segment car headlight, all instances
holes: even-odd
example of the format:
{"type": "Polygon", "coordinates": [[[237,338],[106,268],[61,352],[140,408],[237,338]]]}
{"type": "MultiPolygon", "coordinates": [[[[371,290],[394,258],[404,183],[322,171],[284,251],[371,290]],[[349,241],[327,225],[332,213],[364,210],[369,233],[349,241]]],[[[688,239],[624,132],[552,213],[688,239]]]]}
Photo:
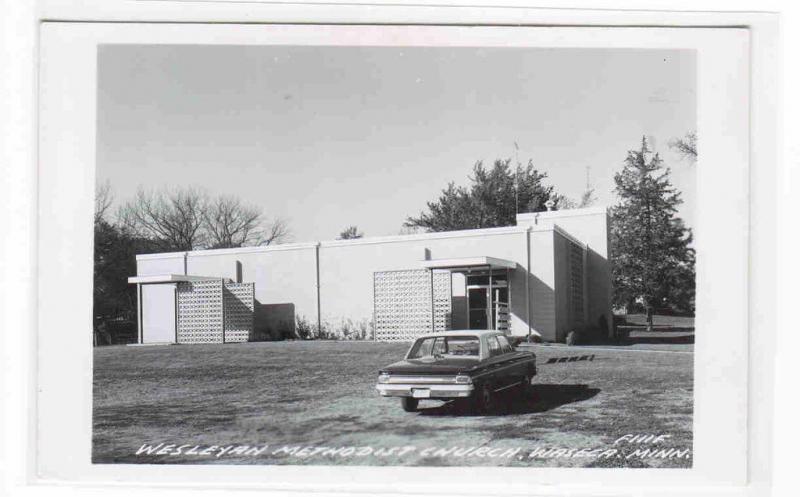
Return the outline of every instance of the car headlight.
{"type": "Polygon", "coordinates": [[[378,377],[378,383],[388,383],[389,381],[390,375],[386,373],[381,373],[378,377]]]}
{"type": "Polygon", "coordinates": [[[455,382],[458,384],[471,384],[472,380],[470,376],[468,375],[467,375],[460,374],[455,377],[455,382]]]}

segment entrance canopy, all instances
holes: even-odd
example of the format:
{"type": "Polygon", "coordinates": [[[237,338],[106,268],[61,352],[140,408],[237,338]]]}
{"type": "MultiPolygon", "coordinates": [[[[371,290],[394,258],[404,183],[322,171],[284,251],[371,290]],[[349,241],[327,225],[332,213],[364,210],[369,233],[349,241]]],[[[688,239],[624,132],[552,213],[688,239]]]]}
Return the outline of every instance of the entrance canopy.
{"type": "Polygon", "coordinates": [[[162,274],[160,275],[153,275],[129,277],[127,282],[130,284],[141,284],[162,283],[185,282],[189,281],[194,282],[199,281],[218,280],[226,278],[175,274],[162,274]]]}
{"type": "Polygon", "coordinates": [[[468,272],[478,270],[500,270],[515,269],[517,265],[515,262],[497,258],[484,256],[471,257],[427,260],[421,261],[423,267],[431,270],[436,269],[448,270],[458,272],[468,272]]]}
{"type": "Polygon", "coordinates": [[[510,272],[518,266],[515,262],[487,256],[475,256],[471,257],[427,260],[421,262],[422,266],[429,270],[442,270],[451,273],[463,273],[465,277],[466,307],[466,317],[469,329],[493,329],[507,332],[510,327],[510,272]]]}

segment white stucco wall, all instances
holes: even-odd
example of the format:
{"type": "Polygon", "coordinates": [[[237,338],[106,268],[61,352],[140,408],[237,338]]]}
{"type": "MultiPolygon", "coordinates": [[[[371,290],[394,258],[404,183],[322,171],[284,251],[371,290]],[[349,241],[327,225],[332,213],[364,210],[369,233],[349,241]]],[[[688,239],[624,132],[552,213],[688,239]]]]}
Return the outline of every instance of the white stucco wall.
{"type": "Polygon", "coordinates": [[[545,341],[554,341],[556,337],[556,299],[555,295],[556,277],[554,258],[554,240],[553,231],[549,229],[530,231],[531,267],[529,276],[530,294],[530,303],[532,311],[531,327],[540,334],[545,341]]]}
{"type": "Polygon", "coordinates": [[[184,274],[184,265],[183,252],[178,253],[156,254],[137,255],[137,276],[144,276],[168,274],[184,274]]]}
{"type": "MultiPolygon", "coordinates": [[[[549,341],[562,339],[569,324],[567,299],[557,297],[560,280],[568,276],[562,258],[569,256],[564,244],[557,241],[556,231],[561,230],[587,244],[590,251],[587,267],[587,291],[590,324],[602,316],[610,317],[610,273],[608,265],[607,222],[604,208],[519,215],[517,227],[465,231],[247,248],[186,252],[186,275],[237,279],[237,262],[241,265],[242,281],[255,283],[256,315],[256,334],[281,326],[292,328],[298,315],[314,326],[319,321],[328,326],[339,326],[345,319],[354,324],[371,321],[373,312],[373,277],[375,272],[419,268],[428,253],[432,259],[440,259],[488,256],[512,261],[518,265],[510,277],[511,330],[514,335],[527,335],[529,326],[549,341]]],[[[137,275],[184,274],[184,252],[168,254],[151,254],[137,257],[137,275]]],[[[454,274],[453,293],[456,298],[464,296],[464,277],[454,274]]],[[[459,315],[452,320],[455,327],[466,327],[466,320],[459,315]]],[[[453,310],[462,313],[463,307],[453,310]]]]}
{"type": "MultiPolygon", "coordinates": [[[[323,242],[320,247],[320,273],[321,311],[323,321],[334,324],[346,319],[359,321],[371,319],[373,310],[373,276],[375,272],[408,269],[420,269],[427,248],[432,259],[441,259],[487,255],[512,261],[522,268],[526,265],[525,230],[513,229],[504,229],[380,238],[345,241],[323,242]]],[[[511,299],[512,329],[521,330],[525,319],[524,291],[524,277],[517,275],[515,270],[511,283],[511,299]]],[[[458,295],[464,295],[463,276],[452,281],[458,295]]],[[[523,326],[527,334],[527,325],[523,326]]]]}
{"type": "Polygon", "coordinates": [[[175,325],[175,284],[164,283],[166,284],[148,284],[142,286],[142,303],[143,307],[142,318],[142,343],[174,343],[176,338],[175,325]]]}
{"type": "Polygon", "coordinates": [[[316,273],[316,244],[292,244],[265,249],[245,250],[197,251],[188,255],[187,262],[189,274],[204,276],[219,276],[236,280],[237,262],[241,263],[242,282],[253,282],[255,286],[255,334],[280,331],[287,329],[294,330],[297,315],[312,324],[317,324],[316,273]]]}
{"type": "Polygon", "coordinates": [[[609,223],[607,209],[603,206],[590,208],[517,215],[517,225],[522,226],[529,226],[535,229],[544,229],[556,226],[572,237],[587,245],[586,277],[587,319],[587,326],[598,326],[601,319],[606,322],[605,327],[611,332],[613,324],[611,305],[612,293],[609,235],[609,223]]]}

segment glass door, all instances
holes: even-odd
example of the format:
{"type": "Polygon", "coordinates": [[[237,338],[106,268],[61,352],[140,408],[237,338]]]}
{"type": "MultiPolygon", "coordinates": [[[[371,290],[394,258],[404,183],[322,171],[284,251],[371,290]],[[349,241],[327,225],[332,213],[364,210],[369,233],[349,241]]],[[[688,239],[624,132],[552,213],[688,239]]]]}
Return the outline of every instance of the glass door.
{"type": "Polygon", "coordinates": [[[489,329],[489,320],[487,312],[489,298],[488,287],[473,287],[468,289],[469,321],[469,329],[489,329]]]}
{"type": "Polygon", "coordinates": [[[508,329],[508,309],[509,305],[508,272],[476,271],[466,276],[468,304],[468,321],[470,329],[508,329]]]}

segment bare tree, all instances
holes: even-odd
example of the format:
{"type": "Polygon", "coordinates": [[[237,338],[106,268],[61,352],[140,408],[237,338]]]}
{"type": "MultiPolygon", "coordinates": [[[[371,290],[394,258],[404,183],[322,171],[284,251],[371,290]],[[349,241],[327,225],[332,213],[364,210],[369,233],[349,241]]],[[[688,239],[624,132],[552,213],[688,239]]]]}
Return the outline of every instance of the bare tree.
{"type": "Polygon", "coordinates": [[[262,217],[260,210],[255,207],[244,204],[238,198],[230,196],[219,196],[208,204],[207,209],[203,214],[204,218],[204,226],[207,231],[209,248],[229,248],[260,244],[261,240],[260,222],[262,217]]]}
{"type": "Polygon", "coordinates": [[[288,226],[288,223],[285,219],[277,218],[270,222],[262,232],[259,243],[259,245],[269,245],[282,243],[288,241],[291,236],[291,232],[288,226]]]}
{"type": "Polygon", "coordinates": [[[684,159],[686,159],[693,163],[695,163],[697,159],[697,133],[693,131],[686,134],[686,136],[682,138],[670,140],[668,144],[670,148],[676,151],[684,159]]]}
{"type": "Polygon", "coordinates": [[[557,194],[554,197],[555,207],[559,210],[564,210],[591,207],[597,200],[594,188],[589,187],[582,193],[579,202],[565,195],[557,194]]]}
{"type": "Polygon", "coordinates": [[[339,235],[338,239],[343,240],[363,238],[363,233],[359,232],[357,226],[351,225],[344,229],[339,235]]]}
{"type": "Polygon", "coordinates": [[[207,240],[209,248],[230,248],[247,246],[266,245],[281,243],[287,239],[289,235],[288,223],[280,218],[265,224],[261,210],[254,206],[245,204],[238,198],[231,196],[219,196],[209,203],[204,214],[204,227],[207,232],[207,240]]]}
{"type": "Polygon", "coordinates": [[[153,240],[157,240],[170,250],[190,250],[205,247],[206,239],[203,228],[205,212],[209,202],[207,192],[191,188],[184,189],[149,191],[140,188],[133,200],[125,203],[118,212],[119,222],[138,236],[153,240]]]}
{"type": "Polygon", "coordinates": [[[110,182],[107,181],[96,187],[95,194],[94,223],[96,224],[105,219],[108,211],[113,202],[113,194],[111,190],[110,182]]]}

